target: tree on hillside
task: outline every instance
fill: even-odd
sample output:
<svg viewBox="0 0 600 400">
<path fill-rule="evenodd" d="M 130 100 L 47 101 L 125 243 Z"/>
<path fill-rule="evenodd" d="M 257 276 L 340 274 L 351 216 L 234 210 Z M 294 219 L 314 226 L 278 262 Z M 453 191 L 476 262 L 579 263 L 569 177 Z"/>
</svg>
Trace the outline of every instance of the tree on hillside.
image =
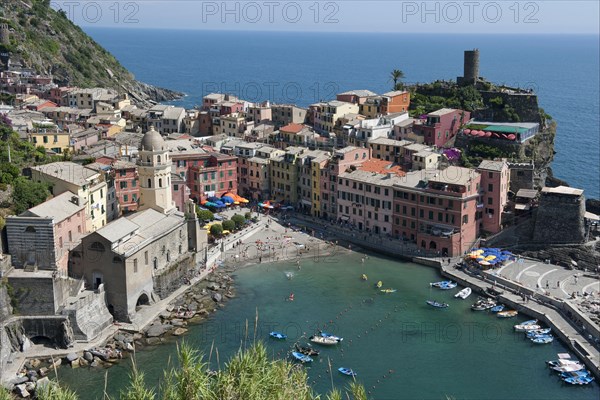
<svg viewBox="0 0 600 400">
<path fill-rule="evenodd" d="M 393 89 L 391 90 L 399 90 L 403 89 L 404 86 L 401 80 L 405 77 L 404 72 L 398 69 L 395 69 L 391 72 L 390 77 L 393 83 Z"/>
<path fill-rule="evenodd" d="M 34 182 L 23 177 L 21 177 L 14 182 L 13 194 L 12 196 L 15 212 L 17 215 L 45 201 L 50 195 L 47 185 L 39 182 Z"/>
<path fill-rule="evenodd" d="M 242 215 L 236 214 L 232 216 L 231 220 L 235 223 L 235 227 L 236 229 L 240 229 L 244 227 L 246 220 L 246 218 Z"/>
</svg>

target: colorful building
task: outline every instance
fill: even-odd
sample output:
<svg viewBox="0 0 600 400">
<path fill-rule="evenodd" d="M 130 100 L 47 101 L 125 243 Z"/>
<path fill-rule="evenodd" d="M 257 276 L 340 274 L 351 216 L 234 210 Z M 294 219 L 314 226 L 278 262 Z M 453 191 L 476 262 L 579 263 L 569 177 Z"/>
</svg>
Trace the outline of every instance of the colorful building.
<svg viewBox="0 0 600 400">
<path fill-rule="evenodd" d="M 480 214 L 480 230 L 492 234 L 502 231 L 502 221 L 503 213 L 508 202 L 508 194 L 510 182 L 510 171 L 509 166 L 506 160 L 490 161 L 492 160 L 483 160 L 477 168 L 477 170 L 481 175 L 481 197 L 477 207 Z"/>
<path fill-rule="evenodd" d="M 470 118 L 470 112 L 457 109 L 444 108 L 428 114 L 425 122 L 421 124 L 416 124 L 412 127 L 414 133 L 424 138 L 424 143 L 431 146 L 441 147 L 458 133 L 460 129 Z"/>
</svg>

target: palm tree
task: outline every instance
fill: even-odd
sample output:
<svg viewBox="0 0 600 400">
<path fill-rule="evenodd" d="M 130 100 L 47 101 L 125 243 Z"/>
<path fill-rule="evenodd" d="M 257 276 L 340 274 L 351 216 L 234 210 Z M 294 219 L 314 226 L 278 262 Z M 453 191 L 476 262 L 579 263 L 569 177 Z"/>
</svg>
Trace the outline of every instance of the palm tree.
<svg viewBox="0 0 600 400">
<path fill-rule="evenodd" d="M 391 73 L 390 77 L 393 82 L 393 90 L 399 90 L 397 89 L 402 88 L 403 84 L 397 82 L 405 77 L 404 72 L 398 69 L 394 69 Z"/>
</svg>

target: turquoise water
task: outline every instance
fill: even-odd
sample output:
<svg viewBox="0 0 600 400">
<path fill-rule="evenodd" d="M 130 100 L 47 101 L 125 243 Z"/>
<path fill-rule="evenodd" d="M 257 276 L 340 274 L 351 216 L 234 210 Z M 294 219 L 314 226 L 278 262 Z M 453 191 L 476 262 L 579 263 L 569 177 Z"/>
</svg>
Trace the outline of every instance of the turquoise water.
<svg viewBox="0 0 600 400">
<path fill-rule="evenodd" d="M 342 365 L 359 373 L 358 380 L 365 385 L 374 399 L 445 399 L 446 394 L 457 399 L 598 399 L 600 390 L 596 383 L 586 387 L 572 387 L 564 385 L 545 365 L 545 360 L 556 359 L 556 353 L 568 351 L 559 341 L 548 345 L 534 345 L 512 329 L 514 324 L 527 318 L 500 320 L 489 314 L 469 311 L 473 296 L 465 301 L 454 299 L 453 294 L 458 290 L 444 291 L 430 289 L 428 283 L 442 279 L 436 270 L 418 265 L 371 256 L 362 265 L 356 253 L 303 261 L 301 270 L 297 271 L 295 265 L 285 264 L 257 265 L 236 272 L 238 296 L 228 303 L 224 311 L 214 314 L 207 323 L 192 327 L 185 338 L 208 354 L 213 341 L 219 352 L 221 363 L 244 342 L 246 320 L 250 327 L 250 339 L 256 311 L 259 315 L 258 338 L 265 340 L 274 358 L 285 357 L 296 339 L 304 333 L 308 335 L 320 327 L 344 337 L 343 343 L 337 348 L 323 348 L 321 353 L 307 369 L 316 390 L 322 393 L 331 388 L 331 380 L 326 371 L 328 357 L 335 370 Z M 108 393 L 115 396 L 126 381 L 130 362 L 124 362 L 107 370 L 63 368 L 59 370 L 61 382 L 75 389 L 86 399 L 100 399 L 104 384 L 104 373 L 108 372 Z M 168 361 L 175 357 L 176 345 L 175 341 L 139 352 L 136 360 L 150 382 L 157 384 Z M 286 343 L 268 339 L 268 332 L 275 329 L 290 335 Z M 429 298 L 450 303 L 450 308 L 442 310 L 429 307 L 424 302 Z M 394 294 L 381 294 L 372 286 L 381 279 L 386 287 L 398 289 Z M 348 383 L 348 378 L 336 372 L 333 377 L 334 385 L 342 387 Z M 286 280 L 285 271 L 294 271 L 293 280 Z M 285 301 L 291 291 L 295 294 L 295 302 Z M 365 282 L 360 280 L 361 273 L 367 273 L 369 280 Z"/>
</svg>

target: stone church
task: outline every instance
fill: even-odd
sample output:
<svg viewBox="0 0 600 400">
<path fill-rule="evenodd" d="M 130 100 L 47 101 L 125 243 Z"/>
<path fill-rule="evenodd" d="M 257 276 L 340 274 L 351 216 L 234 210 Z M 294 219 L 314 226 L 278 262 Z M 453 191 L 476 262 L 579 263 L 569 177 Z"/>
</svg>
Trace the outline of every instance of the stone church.
<svg viewBox="0 0 600 400">
<path fill-rule="evenodd" d="M 195 211 L 195 205 L 191 200 L 186 203 L 184 212 L 178 211 L 172 199 L 171 188 L 171 162 L 168 149 L 161 135 L 153 127 L 142 137 L 137 164 L 140 186 L 140 206 L 136 213 L 118 219 L 83 238 L 80 246 L 71 253 L 71 276 L 85 279 L 87 286 L 96 288 L 103 283 L 106 292 L 108 308 L 116 320 L 130 322 L 138 306 L 148 304 L 168 294 L 181 285 L 182 278 L 197 266 L 196 254 L 201 258 L 207 243 L 206 231 L 201 230 Z"/>
</svg>

